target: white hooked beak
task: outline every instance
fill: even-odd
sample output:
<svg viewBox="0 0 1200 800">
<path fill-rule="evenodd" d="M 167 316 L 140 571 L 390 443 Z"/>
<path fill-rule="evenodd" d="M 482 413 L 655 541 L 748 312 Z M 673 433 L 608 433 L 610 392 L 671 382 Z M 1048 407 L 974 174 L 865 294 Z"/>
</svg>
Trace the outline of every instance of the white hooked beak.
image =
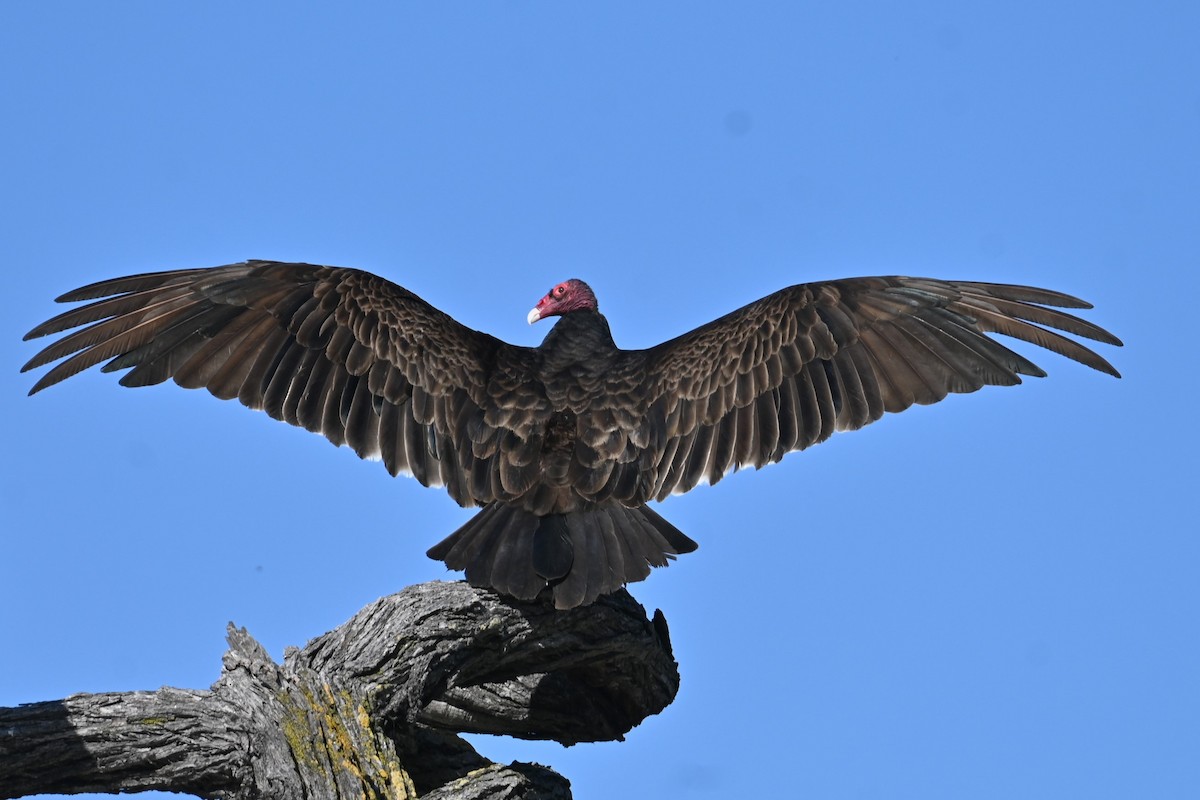
<svg viewBox="0 0 1200 800">
<path fill-rule="evenodd" d="M 527 319 L 528 323 L 532 325 L 534 323 L 538 321 L 541 317 L 540 310 L 535 307 L 528 312 Z"/>
</svg>

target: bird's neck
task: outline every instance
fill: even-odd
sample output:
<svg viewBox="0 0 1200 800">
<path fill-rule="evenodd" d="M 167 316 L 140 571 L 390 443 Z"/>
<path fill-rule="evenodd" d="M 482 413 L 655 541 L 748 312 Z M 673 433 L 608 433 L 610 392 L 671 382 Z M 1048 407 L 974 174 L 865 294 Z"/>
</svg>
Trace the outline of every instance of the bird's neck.
<svg viewBox="0 0 1200 800">
<path fill-rule="evenodd" d="M 580 310 L 563 315 L 546 336 L 539 348 L 548 360 L 556 361 L 573 362 L 609 355 L 617 350 L 608 323 L 603 315 L 593 310 Z"/>
</svg>

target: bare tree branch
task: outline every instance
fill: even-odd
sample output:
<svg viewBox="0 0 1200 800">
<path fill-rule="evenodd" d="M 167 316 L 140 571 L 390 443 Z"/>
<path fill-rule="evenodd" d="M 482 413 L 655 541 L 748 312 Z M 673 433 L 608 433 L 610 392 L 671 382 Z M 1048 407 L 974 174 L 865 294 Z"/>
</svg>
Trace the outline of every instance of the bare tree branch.
<svg viewBox="0 0 1200 800">
<path fill-rule="evenodd" d="M 222 675 L 209 691 L 164 688 L 156 692 L 93 694 L 0 710 L 0 799 L 40 793 L 111 792 L 158 789 L 232 800 L 256 797 L 287 798 L 569 798 L 569 783 L 538 765 L 494 765 L 453 733 L 486 732 L 571 743 L 616 739 L 673 700 L 679 680 L 661 613 L 652 621 L 624 590 L 585 608 L 562 612 L 542 603 L 521 603 L 458 582 L 417 585 L 370 604 L 343 625 L 274 663 L 253 637 L 231 625 Z"/>
</svg>

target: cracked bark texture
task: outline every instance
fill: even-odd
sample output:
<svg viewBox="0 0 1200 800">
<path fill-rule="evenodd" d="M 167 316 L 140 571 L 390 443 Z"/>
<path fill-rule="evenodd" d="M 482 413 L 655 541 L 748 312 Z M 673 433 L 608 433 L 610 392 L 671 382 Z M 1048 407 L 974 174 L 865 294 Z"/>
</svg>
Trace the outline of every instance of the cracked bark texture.
<svg viewBox="0 0 1200 800">
<path fill-rule="evenodd" d="M 616 739 L 672 702 L 680 682 L 661 612 L 652 621 L 624 589 L 583 608 L 557 612 L 547 603 L 523 603 L 459 583 L 435 582 L 414 586 L 370 604 L 342 626 L 285 655 L 284 664 L 276 664 L 246 631 L 230 626 L 222 673 L 210 690 L 165 688 L 152 692 L 87 694 L 0 710 L 0 799 L 44 793 L 117 792 L 156 789 L 225 800 L 327 798 L 554 799 L 571 797 L 568 780 L 536 764 L 498 765 L 481 756 L 456 733 L 483 732 L 570 743 Z"/>
</svg>

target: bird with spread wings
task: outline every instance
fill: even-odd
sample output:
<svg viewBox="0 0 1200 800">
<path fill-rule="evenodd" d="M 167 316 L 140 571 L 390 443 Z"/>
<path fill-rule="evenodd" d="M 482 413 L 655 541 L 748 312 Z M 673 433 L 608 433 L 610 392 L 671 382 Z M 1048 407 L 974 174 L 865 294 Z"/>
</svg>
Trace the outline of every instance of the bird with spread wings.
<svg viewBox="0 0 1200 800">
<path fill-rule="evenodd" d="M 126 370 L 121 385 L 142 387 L 171 379 L 184 388 L 202 388 L 313 432 L 430 487 L 442 486 L 458 504 L 483 509 L 428 553 L 478 585 L 529 601 L 548 589 L 557 608 L 584 606 L 698 545 L 648 506 L 745 466 L 761 467 L 846 430 L 858 429 L 890 412 L 1046 373 L 988 334 L 1002 334 L 1034 344 L 1119 378 L 1106 359 L 1062 333 L 1120 346 L 1108 331 L 1059 309 L 1087 309 L 1089 304 L 1063 293 L 1023 286 L 904 277 L 866 277 L 801 284 L 780 290 L 685 334 L 644 350 L 618 349 L 591 287 L 575 278 L 556 285 L 529 313 L 529 321 L 559 317 L 539 347 L 516 346 L 462 325 L 411 292 L 374 274 L 348 268 L 252 260 L 221 267 L 142 274 L 94 283 L 58 297 L 59 302 L 93 301 L 37 325 L 25 339 L 70 331 L 29 360 L 23 371 L 54 364 L 33 386 L 31 395 L 103 361 L 102 372 Z"/>
</svg>

